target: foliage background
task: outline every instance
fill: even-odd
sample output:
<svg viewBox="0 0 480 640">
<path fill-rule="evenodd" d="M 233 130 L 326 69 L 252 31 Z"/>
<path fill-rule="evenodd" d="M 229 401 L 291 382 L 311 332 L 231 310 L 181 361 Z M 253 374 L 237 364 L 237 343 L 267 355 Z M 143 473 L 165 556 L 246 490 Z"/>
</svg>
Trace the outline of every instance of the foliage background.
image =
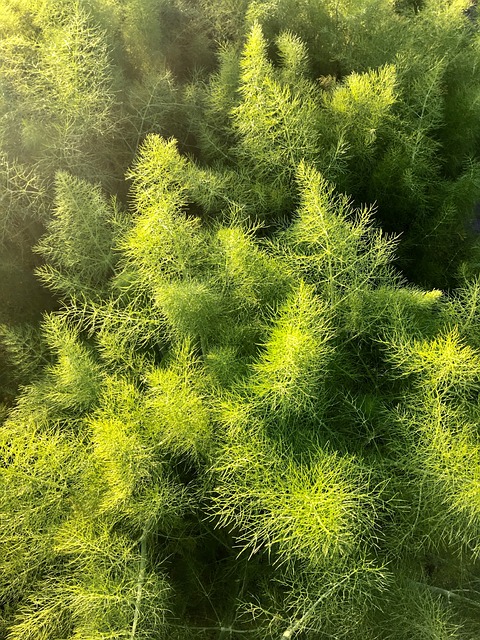
<svg viewBox="0 0 480 640">
<path fill-rule="evenodd" d="M 479 221 L 480 47 L 476 3 L 465 0 L 291 0 L 221 1 L 5 0 L 0 9 L 0 238 L 2 259 L 0 478 L 0 637 L 9 640 L 81 640 L 185 638 L 473 639 L 479 637 L 480 443 Z"/>
</svg>

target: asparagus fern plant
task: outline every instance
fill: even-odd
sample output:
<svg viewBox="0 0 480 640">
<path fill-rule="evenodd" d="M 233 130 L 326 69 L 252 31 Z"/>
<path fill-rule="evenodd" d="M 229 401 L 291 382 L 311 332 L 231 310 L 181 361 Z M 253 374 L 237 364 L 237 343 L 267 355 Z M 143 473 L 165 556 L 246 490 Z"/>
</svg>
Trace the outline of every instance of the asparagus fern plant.
<svg viewBox="0 0 480 640">
<path fill-rule="evenodd" d="M 41 327 L 43 351 L 35 353 L 37 334 L 3 329 L 2 340 L 25 376 L 16 403 L 2 414 L 0 433 L 0 636 L 6 640 L 213 639 L 471 639 L 480 632 L 480 455 L 478 391 L 480 387 L 480 288 L 474 253 L 464 255 L 459 245 L 478 193 L 476 104 L 467 109 L 465 141 L 457 137 L 454 106 L 476 96 L 478 37 L 465 13 L 467 2 L 394 3 L 385 1 L 342 2 L 248 2 L 240 25 L 230 23 L 217 72 L 177 86 L 165 71 L 145 100 L 142 73 L 152 82 L 154 70 L 142 47 L 149 39 L 148 22 L 134 12 L 143 3 L 129 2 L 124 16 L 112 1 L 112 20 L 139 39 L 128 55 L 139 62 L 131 112 L 121 123 L 131 153 L 137 147 L 162 100 L 170 100 L 165 121 L 177 126 L 172 100 L 188 122 L 189 134 L 181 141 L 159 135 L 162 125 L 145 137 L 128 172 L 129 196 L 122 204 L 73 165 L 59 166 L 51 199 L 54 208 L 35 249 L 44 261 L 37 274 L 58 296 L 60 310 L 45 317 Z M 55 106 L 65 99 L 76 112 L 93 116 L 73 72 L 59 79 L 53 69 L 78 52 L 91 53 L 84 41 L 71 47 L 52 23 L 49 2 L 35 4 L 34 18 L 53 39 L 40 47 L 38 72 L 49 78 Z M 16 175 L 12 198 L 35 210 L 44 186 L 20 163 L 4 162 L 5 175 Z M 455 291 L 419 287 L 418 281 L 445 284 L 446 269 L 432 266 L 435 247 L 454 252 L 450 264 L 463 264 L 461 286 Z M 183 26 L 191 14 L 214 25 L 211 8 L 176 1 L 169 10 Z M 100 47 L 106 67 L 91 100 L 105 98 L 103 118 L 112 107 L 106 50 Z M 59 8 L 69 35 L 95 34 L 78 2 L 75 26 Z M 397 252 L 424 267 L 413 285 L 398 268 Z M 439 242 L 415 255 L 422 232 Z M 327 36 L 317 50 L 318 39 L 308 20 L 315 18 Z M 406 241 L 391 234 L 396 216 L 405 227 Z M 362 28 L 362 19 L 375 13 L 379 21 L 369 33 Z M 106 3 L 90 2 L 90 11 L 101 22 Z M 458 68 L 469 78 L 467 95 L 455 74 Z M 448 229 L 455 229 L 460 240 L 445 242 Z M 33 185 L 17 199 L 22 184 Z"/>
</svg>

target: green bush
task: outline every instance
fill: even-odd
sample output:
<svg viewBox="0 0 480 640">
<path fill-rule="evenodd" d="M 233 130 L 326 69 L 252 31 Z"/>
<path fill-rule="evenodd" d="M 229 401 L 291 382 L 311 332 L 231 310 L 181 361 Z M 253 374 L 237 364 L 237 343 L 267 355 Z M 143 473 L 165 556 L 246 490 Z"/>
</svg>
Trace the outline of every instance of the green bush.
<svg viewBox="0 0 480 640">
<path fill-rule="evenodd" d="M 478 249 L 474 209 L 479 199 L 477 109 L 478 31 L 466 2 L 310 1 L 206 2 L 9 1 L 0 10 L 0 114 L 2 239 L 6 245 L 36 222 L 44 233 L 36 245 L 39 279 L 59 298 L 62 308 L 44 317 L 40 327 L 1 325 L 0 343 L 8 365 L 3 402 L 20 386 L 15 402 L 0 408 L 0 637 L 6 640 L 220 639 L 248 636 L 253 639 L 472 640 L 480 633 L 480 448 L 479 419 L 480 359 Z M 120 169 L 130 163 L 125 182 Z"/>
</svg>

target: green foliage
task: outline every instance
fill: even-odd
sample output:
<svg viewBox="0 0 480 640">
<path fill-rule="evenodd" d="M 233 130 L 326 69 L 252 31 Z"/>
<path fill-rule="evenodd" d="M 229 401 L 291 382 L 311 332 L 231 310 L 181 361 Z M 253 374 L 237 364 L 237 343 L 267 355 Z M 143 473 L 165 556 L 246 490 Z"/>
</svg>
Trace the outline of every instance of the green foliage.
<svg viewBox="0 0 480 640">
<path fill-rule="evenodd" d="M 204 402 L 208 391 L 204 373 L 189 343 L 185 342 L 179 345 L 174 354 L 172 363 L 166 368 L 155 368 L 147 375 L 150 388 L 147 398 L 148 409 L 151 414 L 151 428 L 156 431 L 161 439 L 161 446 L 180 456 L 190 455 L 194 460 L 206 456 L 212 444 L 212 425 L 208 407 Z"/>
<path fill-rule="evenodd" d="M 415 382 L 408 401 L 404 401 L 394 410 L 402 440 L 408 444 L 409 455 L 408 460 L 399 453 L 403 468 L 418 476 L 421 489 L 418 498 L 418 508 L 423 514 L 421 521 L 417 518 L 409 535 L 417 535 L 419 544 L 437 547 L 447 545 L 459 553 L 478 555 L 476 540 L 478 528 L 478 434 L 475 426 L 478 407 L 470 401 L 478 387 L 480 368 L 478 354 L 461 340 L 457 330 L 453 329 L 437 338 L 420 340 L 401 340 L 389 345 L 392 360 L 398 376 L 404 376 Z M 429 531 L 418 536 L 416 529 L 425 526 Z"/>
<path fill-rule="evenodd" d="M 249 386 L 255 396 L 270 410 L 287 417 L 306 411 L 314 412 L 319 399 L 319 382 L 328 370 L 328 364 L 331 354 L 329 343 L 332 337 L 327 310 L 323 308 L 322 301 L 314 296 L 312 290 L 301 282 L 299 288 L 278 311 L 274 326 L 271 331 L 260 359 L 254 366 L 255 375 Z"/>
<path fill-rule="evenodd" d="M 46 352 L 46 346 L 42 340 L 39 331 L 33 326 L 28 324 L 12 326 L 3 323 L 0 327 L 0 340 L 2 360 L 3 361 L 2 374 L 0 378 L 3 391 L 6 394 L 15 396 L 19 386 L 27 384 L 40 372 L 42 367 L 47 363 Z"/>
<path fill-rule="evenodd" d="M 180 123 L 182 114 L 180 101 L 179 90 L 173 74 L 166 68 L 163 72 L 156 70 L 144 75 L 141 82 L 137 81 L 128 87 L 126 123 L 123 125 L 126 130 L 124 134 L 132 158 L 144 137 L 150 133 L 165 135 L 176 133 L 177 138 L 181 136 L 182 129 Z"/>
<path fill-rule="evenodd" d="M 33 33 L 26 33 L 21 40 L 14 36 L 1 41 L 5 52 L 0 81 L 9 98 L 2 111 L 2 134 L 6 136 L 5 145 L 8 151 L 15 154 L 19 151 L 36 165 L 38 171 L 51 177 L 57 169 L 72 170 L 84 177 L 92 178 L 102 170 L 99 160 L 103 154 L 94 151 L 98 144 L 105 144 L 111 130 L 112 112 L 114 101 L 110 61 L 102 33 L 90 20 L 88 14 L 76 3 L 64 12 L 60 6 L 55 10 L 44 3 L 44 7 L 33 14 Z"/>
<path fill-rule="evenodd" d="M 323 633 L 366 638 L 384 627 L 378 612 L 396 596 L 395 615 L 402 619 L 408 597 L 402 563 L 412 563 L 423 599 L 411 624 L 436 629 L 431 633 L 457 633 L 462 620 L 435 598 L 446 585 L 422 575 L 422 558 L 430 553 L 449 563 L 454 577 L 458 562 L 467 563 L 474 574 L 478 552 L 478 450 L 476 393 L 480 369 L 475 347 L 468 344 L 468 328 L 476 310 L 474 283 L 462 294 L 469 304 L 404 287 L 391 268 L 393 243 L 372 225 L 370 209 L 356 209 L 313 168 L 302 162 L 296 170 L 299 207 L 291 222 L 261 238 L 259 226 L 247 226 L 233 214 L 201 218 L 192 214 L 206 193 L 197 185 L 203 170 L 179 154 L 174 142 L 150 135 L 131 171 L 133 219 L 119 228 L 118 250 L 123 256 L 100 298 L 96 284 L 74 291 L 65 316 L 52 316 L 45 325 L 45 336 L 55 359 L 41 378 L 24 391 L 4 428 L 8 442 L 23 423 L 39 434 L 33 446 L 60 446 L 54 434 L 72 433 L 65 454 L 77 457 L 70 477 L 47 530 L 40 529 L 37 560 L 28 566 L 25 549 L 32 539 L 24 532 L 9 570 L 25 576 L 14 597 L 4 590 L 15 611 L 9 623 L 11 637 L 64 634 L 72 638 L 142 633 L 146 638 L 183 627 L 195 636 L 197 627 L 215 630 L 215 612 L 226 629 L 228 618 L 258 637 Z M 82 196 L 98 229 L 109 213 L 99 189 L 61 173 L 58 206 L 73 208 Z M 92 225 L 68 211 L 46 237 L 52 250 Z M 243 556 L 251 568 L 237 596 L 229 574 Z M 209 575 L 204 560 L 211 553 L 229 561 Z M 207 590 L 211 611 L 199 614 L 198 594 Z M 55 462 L 42 482 L 59 482 Z M 459 593 L 461 578 L 451 577 L 447 591 Z M 21 493 L 14 508 L 21 514 L 29 499 Z M 192 565 L 185 575 L 175 570 L 176 561 Z M 66 233 L 68 218 L 80 231 Z M 181 621 L 180 626 L 167 611 L 171 605 Z M 83 344 L 79 330 L 90 336 L 90 345 Z M 49 579 L 54 571 L 59 575 L 55 588 Z M 115 239 L 108 235 L 107 254 Z M 6 509 L 14 506 L 7 492 Z"/>
<path fill-rule="evenodd" d="M 358 544 L 358 538 L 369 519 L 367 506 L 369 499 L 367 491 L 362 486 L 361 472 L 352 460 L 338 458 L 335 454 L 319 449 L 311 451 L 311 458 L 300 463 L 262 436 L 261 430 L 246 429 L 244 424 L 232 430 L 217 463 L 220 483 L 215 489 L 216 496 L 213 511 L 220 524 L 238 530 L 246 549 L 253 554 L 262 549 L 275 553 L 276 562 L 294 564 L 296 559 L 315 568 L 344 562 Z"/>
<path fill-rule="evenodd" d="M 394 244 L 392 240 L 387 240 L 371 223 L 372 211 L 364 208 L 354 212 L 347 196 L 335 194 L 335 189 L 325 181 L 318 172 L 302 163 L 297 171 L 301 197 L 300 206 L 297 217 L 281 238 L 281 245 L 286 254 L 291 269 L 315 287 L 324 297 L 330 307 L 336 307 L 344 302 L 345 298 L 357 295 L 372 286 L 391 282 L 395 280 L 390 268 Z"/>
<path fill-rule="evenodd" d="M 113 271 L 115 257 L 113 244 L 115 235 L 121 223 L 121 215 L 115 200 L 109 203 L 99 188 L 66 173 L 59 173 L 56 178 L 56 191 L 54 215 L 47 224 L 47 233 L 40 241 L 34 250 L 40 253 L 48 262 L 37 270 L 37 274 L 46 285 L 61 294 L 71 296 L 83 294 L 92 296 L 101 289 Z"/>
<path fill-rule="evenodd" d="M 175 75 L 182 78 L 195 67 L 210 67 L 212 63 L 211 41 L 208 36 L 212 21 L 208 19 L 209 11 L 199 2 L 190 3 L 183 0 L 166 1 L 142 0 L 130 0 L 126 3 L 113 0 L 110 4 L 115 5 L 115 11 L 120 13 L 127 52 L 131 58 L 131 64 L 136 71 L 149 72 L 155 69 L 159 59 L 175 72 Z"/>
<path fill-rule="evenodd" d="M 230 112 L 236 106 L 240 66 L 237 47 L 233 45 L 228 46 L 224 45 L 219 52 L 219 68 L 217 72 L 210 75 L 208 84 L 195 82 L 186 87 L 184 98 L 188 109 L 188 116 L 191 127 L 195 132 L 200 147 L 205 158 L 214 160 L 220 155 L 224 161 L 231 156 L 231 148 L 234 143 L 234 133 L 230 125 Z"/>
<path fill-rule="evenodd" d="M 248 19 L 252 21 L 258 20 L 271 39 L 286 27 L 290 29 L 304 40 L 312 54 L 312 60 L 316 75 L 345 75 L 353 71 L 366 71 L 379 66 L 390 60 L 385 58 L 394 50 L 402 36 L 402 23 L 399 16 L 394 12 L 393 3 L 388 0 L 348 0 L 344 1 L 328 0 L 317 1 L 305 0 L 298 2 L 291 0 L 258 0 L 250 4 Z"/>
<path fill-rule="evenodd" d="M 45 207 L 45 189 L 38 175 L 32 170 L 15 162 L 11 163 L 3 154 L 0 158 L 0 225 L 0 245 L 11 244 L 22 250 L 22 243 L 33 235 L 36 226 L 46 218 Z"/>
<path fill-rule="evenodd" d="M 6 252 L 38 238 L 36 272 L 62 301 L 62 309 L 44 317 L 41 327 L 0 325 L 1 356 L 6 363 L 0 409 L 0 636 L 10 640 L 198 639 L 202 638 L 403 640 L 407 638 L 471 640 L 479 635 L 480 477 L 480 356 L 477 212 L 479 196 L 478 32 L 468 0 L 394 2 L 390 0 L 209 2 L 116 0 L 7 0 L 0 10 L 0 239 Z"/>
<path fill-rule="evenodd" d="M 343 152 L 344 162 L 335 174 L 329 166 L 329 172 L 341 186 L 350 190 L 356 190 L 355 182 L 363 184 L 372 168 L 377 140 L 382 138 L 393 119 L 392 108 L 397 98 L 395 90 L 396 80 L 396 68 L 392 65 L 387 65 L 376 71 L 369 71 L 361 74 L 353 73 L 347 76 L 344 84 L 335 87 L 330 91 L 325 93 L 324 97 L 326 125 L 331 126 L 331 131 L 324 134 L 332 147 L 339 146 L 339 150 Z"/>
<path fill-rule="evenodd" d="M 233 124 L 240 137 L 239 154 L 267 179 L 278 182 L 281 189 L 283 182 L 291 176 L 300 160 L 312 161 L 318 153 L 318 141 L 315 135 L 315 122 L 318 118 L 318 108 L 313 98 L 314 88 L 305 79 L 302 83 L 302 70 L 306 53 L 302 45 L 296 38 L 283 34 L 280 53 L 284 65 L 283 82 L 276 81 L 274 69 L 267 57 L 267 45 L 260 27 L 257 23 L 250 33 L 244 49 L 241 62 L 240 89 L 242 100 L 233 112 Z M 293 88 L 289 86 L 293 77 L 300 82 L 300 86 Z"/>
</svg>

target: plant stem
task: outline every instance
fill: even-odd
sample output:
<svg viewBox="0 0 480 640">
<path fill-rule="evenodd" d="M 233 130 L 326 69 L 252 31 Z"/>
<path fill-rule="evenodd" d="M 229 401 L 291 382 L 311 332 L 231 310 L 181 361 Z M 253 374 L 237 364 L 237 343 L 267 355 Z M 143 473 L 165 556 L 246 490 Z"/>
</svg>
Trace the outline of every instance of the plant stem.
<svg viewBox="0 0 480 640">
<path fill-rule="evenodd" d="M 139 618 L 143 587 L 145 581 L 146 567 L 147 545 L 146 541 L 147 535 L 147 531 L 145 528 L 140 539 L 140 564 L 137 585 L 137 592 L 135 604 L 135 610 L 131 633 L 130 636 L 130 640 L 134 640 L 135 639 Z"/>
<path fill-rule="evenodd" d="M 301 627 L 304 623 L 316 609 L 321 602 L 332 594 L 335 590 L 337 588 L 348 579 L 351 577 L 352 573 L 344 577 L 340 582 L 330 589 L 324 593 L 312 604 L 302 617 L 288 627 L 283 633 L 280 640 L 290 640 L 294 635 Z"/>
<path fill-rule="evenodd" d="M 170 625 L 176 628 L 189 630 L 202 631 L 217 631 L 221 634 L 229 633 L 230 634 L 247 634 L 258 633 L 258 629 L 243 630 L 230 627 L 218 626 L 205 626 L 177 625 Z"/>
<path fill-rule="evenodd" d="M 458 593 L 430 585 L 414 581 L 410 581 L 414 584 L 426 588 L 435 593 L 445 596 L 449 600 L 453 599 L 460 600 L 473 606 L 480 608 L 480 602 L 471 599 L 461 595 Z"/>
</svg>

